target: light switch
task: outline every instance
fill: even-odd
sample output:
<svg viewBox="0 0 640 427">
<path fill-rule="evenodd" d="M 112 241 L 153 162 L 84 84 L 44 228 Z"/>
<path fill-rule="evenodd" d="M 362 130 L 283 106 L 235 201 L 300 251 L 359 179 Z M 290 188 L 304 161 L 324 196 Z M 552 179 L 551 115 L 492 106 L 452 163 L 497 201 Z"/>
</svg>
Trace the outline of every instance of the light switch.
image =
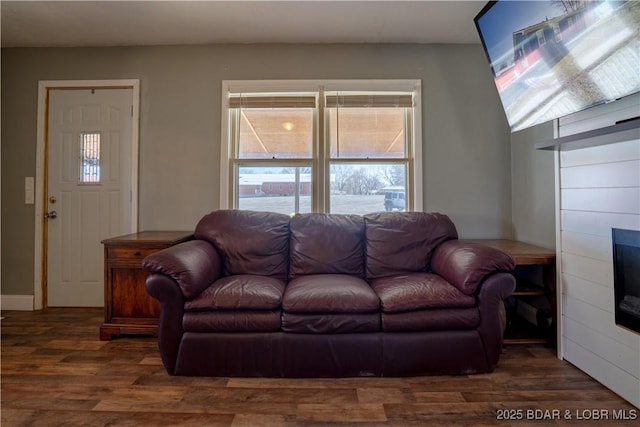
<svg viewBox="0 0 640 427">
<path fill-rule="evenodd" d="M 35 196 L 35 192 L 34 177 L 25 177 L 25 204 L 34 204 Z"/>
</svg>

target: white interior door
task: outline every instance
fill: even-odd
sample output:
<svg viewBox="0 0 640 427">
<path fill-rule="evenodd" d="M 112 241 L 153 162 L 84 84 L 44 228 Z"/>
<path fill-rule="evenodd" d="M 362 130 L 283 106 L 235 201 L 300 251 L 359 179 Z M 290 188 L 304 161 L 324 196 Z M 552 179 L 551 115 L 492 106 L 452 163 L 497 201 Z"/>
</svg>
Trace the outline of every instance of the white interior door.
<svg viewBox="0 0 640 427">
<path fill-rule="evenodd" d="M 103 269 L 103 249 L 100 240 L 132 232 L 134 220 L 131 216 L 132 190 L 132 111 L 133 89 L 52 89 L 49 93 L 48 133 L 47 196 L 47 298 L 49 306 L 104 306 Z"/>
</svg>

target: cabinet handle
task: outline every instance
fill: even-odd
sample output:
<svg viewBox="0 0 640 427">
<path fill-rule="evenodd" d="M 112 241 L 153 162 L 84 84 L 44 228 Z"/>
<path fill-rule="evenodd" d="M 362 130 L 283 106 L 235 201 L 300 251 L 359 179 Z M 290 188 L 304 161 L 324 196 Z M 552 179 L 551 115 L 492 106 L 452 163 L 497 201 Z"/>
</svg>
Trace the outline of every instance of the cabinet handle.
<svg viewBox="0 0 640 427">
<path fill-rule="evenodd" d="M 136 251 L 134 255 L 138 257 L 142 255 L 142 254 L 140 251 Z"/>
</svg>

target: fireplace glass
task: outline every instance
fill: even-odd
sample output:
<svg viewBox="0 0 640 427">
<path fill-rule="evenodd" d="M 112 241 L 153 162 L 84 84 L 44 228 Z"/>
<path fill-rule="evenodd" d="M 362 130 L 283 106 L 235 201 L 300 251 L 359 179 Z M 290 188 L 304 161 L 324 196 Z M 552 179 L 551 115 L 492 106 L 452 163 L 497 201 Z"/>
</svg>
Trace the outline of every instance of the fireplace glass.
<svg viewBox="0 0 640 427">
<path fill-rule="evenodd" d="M 616 229 L 612 229 L 613 253 L 614 279 L 615 303 L 615 318 L 616 324 L 632 330 L 640 334 L 640 231 Z"/>
</svg>

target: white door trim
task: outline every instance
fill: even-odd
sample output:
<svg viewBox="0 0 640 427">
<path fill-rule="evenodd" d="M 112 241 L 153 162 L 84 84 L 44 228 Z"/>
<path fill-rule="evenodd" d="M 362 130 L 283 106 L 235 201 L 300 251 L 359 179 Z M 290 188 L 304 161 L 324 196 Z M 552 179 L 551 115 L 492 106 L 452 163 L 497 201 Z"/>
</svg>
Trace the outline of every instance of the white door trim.
<svg viewBox="0 0 640 427">
<path fill-rule="evenodd" d="M 138 228 L 138 167 L 139 145 L 139 113 L 140 81 L 136 79 L 119 79 L 115 80 L 71 80 L 39 81 L 38 90 L 37 121 L 37 139 L 35 193 L 35 238 L 34 269 L 34 288 L 33 309 L 38 310 L 43 308 L 44 297 L 43 288 L 44 281 L 43 258 L 45 237 L 44 232 L 44 200 L 46 196 L 45 181 L 46 139 L 47 131 L 48 95 L 49 89 L 76 88 L 131 88 L 133 93 L 132 106 L 133 104 L 131 135 L 132 148 L 131 152 L 132 166 L 131 174 L 132 192 L 131 196 L 132 200 L 131 207 L 132 226 L 134 233 Z"/>
</svg>

